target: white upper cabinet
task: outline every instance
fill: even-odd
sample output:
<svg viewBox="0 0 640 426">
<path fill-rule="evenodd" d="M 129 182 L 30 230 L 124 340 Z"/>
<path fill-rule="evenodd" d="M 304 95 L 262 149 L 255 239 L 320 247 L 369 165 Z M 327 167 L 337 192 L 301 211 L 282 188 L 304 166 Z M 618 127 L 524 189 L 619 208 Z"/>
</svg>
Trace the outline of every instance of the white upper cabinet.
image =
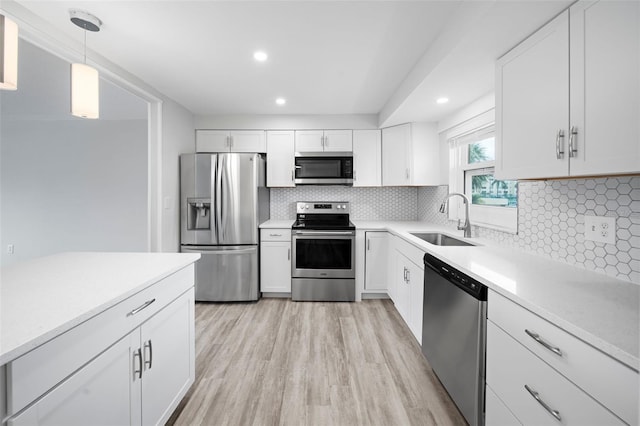
<svg viewBox="0 0 640 426">
<path fill-rule="evenodd" d="M 440 177 L 440 154 L 439 139 L 435 124 L 427 123 L 409 123 L 382 129 L 382 186 L 440 185 L 442 183 Z"/>
<path fill-rule="evenodd" d="M 295 130 L 295 152 L 351 152 L 353 149 L 353 134 L 352 130 Z"/>
<path fill-rule="evenodd" d="M 196 130 L 196 152 L 233 152 L 240 153 L 244 152 L 255 153 L 262 153 L 266 152 L 266 147 L 265 132 L 261 130 L 230 131 L 226 130 Z"/>
<path fill-rule="evenodd" d="M 353 130 L 353 137 L 354 180 L 353 187 L 378 187 L 382 185 L 381 170 L 381 130 Z"/>
<path fill-rule="evenodd" d="M 640 3 L 631 1 L 579 1 L 497 61 L 496 72 L 496 177 L 500 179 L 518 179 L 632 173 L 640 171 L 640 35 Z"/>
<path fill-rule="evenodd" d="M 569 174 L 573 176 L 597 174 L 624 173 L 635 173 L 640 171 L 640 1 L 582 1 L 570 7 L 570 79 L 571 83 L 570 102 L 570 125 L 578 130 L 574 140 L 575 157 L 570 158 Z"/>
<path fill-rule="evenodd" d="M 267 187 L 295 187 L 294 176 L 294 131 L 267 131 L 267 150 Z"/>
</svg>

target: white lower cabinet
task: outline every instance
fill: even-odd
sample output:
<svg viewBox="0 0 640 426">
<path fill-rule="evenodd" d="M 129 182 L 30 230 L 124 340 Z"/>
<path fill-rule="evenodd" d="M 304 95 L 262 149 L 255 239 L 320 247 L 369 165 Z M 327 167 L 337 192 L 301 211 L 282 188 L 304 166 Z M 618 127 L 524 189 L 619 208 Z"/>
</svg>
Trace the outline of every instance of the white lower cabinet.
<svg viewBox="0 0 640 426">
<path fill-rule="evenodd" d="M 495 292 L 489 290 L 488 305 L 486 378 L 486 385 L 522 425 L 609 425 L 638 424 L 638 373 L 556 326 Z M 505 414 L 503 408 L 488 396 L 486 407 L 487 426 L 493 426 L 491 419 L 503 419 Z"/>
<path fill-rule="evenodd" d="M 291 293 L 291 229 L 281 229 L 261 229 L 260 258 L 260 284 L 261 292 L 266 293 Z"/>
<path fill-rule="evenodd" d="M 195 353 L 193 267 L 190 267 L 133 296 L 132 300 L 141 295 L 146 302 L 141 304 L 135 300 L 135 309 L 126 306 L 128 299 L 99 315 L 9 364 L 7 386 L 10 397 L 8 426 L 33 425 L 158 425 L 166 422 L 195 379 Z M 122 316 L 136 327 L 114 343 L 105 342 L 105 349 L 83 363 L 84 354 L 65 351 L 65 347 L 73 347 L 72 339 L 82 338 L 88 347 L 98 347 L 91 339 L 95 335 L 107 337 Z M 37 372 L 58 371 L 68 368 L 69 362 L 77 362 L 77 368 L 53 387 L 40 380 Z"/>
<path fill-rule="evenodd" d="M 47 425 L 86 425 L 89 418 L 94 425 L 137 425 L 141 423 L 140 412 L 140 383 L 134 379 L 132 358 L 139 342 L 139 330 L 125 337 L 28 408 L 8 421 L 8 426 Z"/>
<path fill-rule="evenodd" d="M 485 393 L 485 425 L 490 426 L 516 426 L 521 424 L 498 397 L 489 386 L 486 386 Z"/>
<path fill-rule="evenodd" d="M 421 250 L 414 246 L 401 240 L 396 240 L 396 248 L 395 277 L 393 278 L 395 282 L 395 294 L 393 299 L 396 308 L 420 345 L 422 341 L 422 328 L 424 285 L 424 269 L 422 261 L 424 254 Z"/>
<path fill-rule="evenodd" d="M 365 278 L 364 289 L 368 291 L 377 291 L 386 292 L 388 288 L 387 281 L 388 243 L 388 232 L 377 232 L 367 231 L 365 234 Z"/>
</svg>

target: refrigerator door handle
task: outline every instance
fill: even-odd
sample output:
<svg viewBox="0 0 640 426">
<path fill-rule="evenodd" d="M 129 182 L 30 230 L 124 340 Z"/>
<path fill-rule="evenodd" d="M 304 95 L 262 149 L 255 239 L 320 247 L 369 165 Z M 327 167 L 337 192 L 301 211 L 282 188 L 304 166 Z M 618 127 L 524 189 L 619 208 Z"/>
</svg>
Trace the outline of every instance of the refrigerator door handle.
<svg viewBox="0 0 640 426">
<path fill-rule="evenodd" d="M 220 244 L 224 237 L 223 215 L 222 217 L 223 201 L 223 186 L 222 177 L 224 170 L 224 164 L 225 156 L 222 155 L 217 157 L 215 175 L 216 177 L 215 194 L 214 194 L 216 202 L 215 208 L 216 208 L 215 214 L 215 218 L 217 234 L 217 240 Z"/>
</svg>

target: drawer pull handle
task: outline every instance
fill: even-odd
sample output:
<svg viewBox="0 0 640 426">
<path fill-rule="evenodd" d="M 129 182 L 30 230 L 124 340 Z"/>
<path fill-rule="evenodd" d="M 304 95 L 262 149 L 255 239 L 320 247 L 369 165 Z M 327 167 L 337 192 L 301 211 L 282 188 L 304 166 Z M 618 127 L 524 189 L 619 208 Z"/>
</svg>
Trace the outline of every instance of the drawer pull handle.
<svg viewBox="0 0 640 426">
<path fill-rule="evenodd" d="M 551 409 L 541 398 L 538 393 L 531 388 L 527 385 L 525 384 L 525 388 L 529 393 L 539 404 L 559 421 L 562 421 L 559 411 Z"/>
<path fill-rule="evenodd" d="M 553 346 L 547 342 L 542 339 L 537 333 L 529 331 L 528 329 L 525 329 L 525 333 L 528 335 L 538 343 L 554 353 L 559 356 L 563 356 L 563 354 L 561 350 L 557 347 Z"/>
<path fill-rule="evenodd" d="M 155 302 L 156 299 L 154 297 L 154 299 L 147 301 L 137 308 L 136 308 L 129 312 L 126 316 L 132 316 L 138 313 L 146 308 L 150 305 Z"/>
<path fill-rule="evenodd" d="M 270 233 L 269 235 L 273 237 L 281 237 L 282 235 L 283 234 L 275 233 Z"/>
</svg>

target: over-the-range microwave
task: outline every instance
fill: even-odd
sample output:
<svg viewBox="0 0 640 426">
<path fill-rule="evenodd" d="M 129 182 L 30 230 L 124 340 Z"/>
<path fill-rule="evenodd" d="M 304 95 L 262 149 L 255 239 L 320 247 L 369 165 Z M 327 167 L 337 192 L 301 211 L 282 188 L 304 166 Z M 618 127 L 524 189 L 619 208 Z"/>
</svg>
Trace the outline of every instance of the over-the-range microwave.
<svg viewBox="0 0 640 426">
<path fill-rule="evenodd" d="M 353 185 L 353 156 L 352 152 L 295 152 L 295 184 L 336 185 L 345 185 L 349 186 Z"/>
</svg>

